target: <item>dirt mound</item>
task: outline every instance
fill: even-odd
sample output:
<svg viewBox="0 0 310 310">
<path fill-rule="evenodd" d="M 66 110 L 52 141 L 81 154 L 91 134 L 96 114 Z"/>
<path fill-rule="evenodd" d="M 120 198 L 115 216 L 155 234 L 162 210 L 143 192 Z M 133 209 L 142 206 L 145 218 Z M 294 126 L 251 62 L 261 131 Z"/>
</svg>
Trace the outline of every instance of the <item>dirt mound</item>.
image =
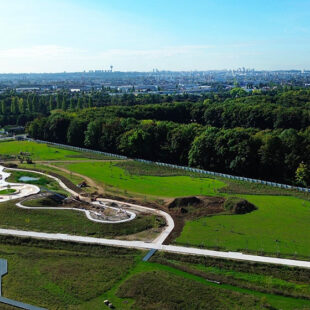
<svg viewBox="0 0 310 310">
<path fill-rule="evenodd" d="M 196 206 L 202 203 L 202 200 L 194 196 L 190 197 L 184 197 L 176 198 L 171 202 L 167 204 L 168 209 L 180 208 L 185 207 L 192 206 Z"/>
<path fill-rule="evenodd" d="M 221 213 L 225 211 L 224 206 L 225 199 L 221 197 L 197 196 L 191 196 L 189 197 L 183 197 L 167 200 L 166 199 L 165 204 L 163 210 L 169 213 L 173 217 L 175 224 L 175 228 L 165 241 L 164 243 L 168 244 L 178 237 L 182 231 L 186 220 L 191 220 L 196 219 L 207 216 L 210 216 Z"/>
<path fill-rule="evenodd" d="M 224 206 L 225 210 L 227 210 L 234 214 L 246 214 L 251 212 L 257 210 L 257 207 L 251 203 L 244 199 L 242 199 L 235 197 L 230 197 L 225 201 Z"/>
</svg>

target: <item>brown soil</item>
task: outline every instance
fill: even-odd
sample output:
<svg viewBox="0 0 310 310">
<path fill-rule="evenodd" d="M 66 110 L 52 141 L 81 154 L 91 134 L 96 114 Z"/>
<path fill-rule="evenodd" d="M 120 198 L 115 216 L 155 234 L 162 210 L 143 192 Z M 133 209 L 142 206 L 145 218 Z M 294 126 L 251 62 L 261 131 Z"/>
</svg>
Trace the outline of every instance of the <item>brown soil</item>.
<svg viewBox="0 0 310 310">
<path fill-rule="evenodd" d="M 169 244 L 174 240 L 180 235 L 187 220 L 191 220 L 206 216 L 210 216 L 216 214 L 224 212 L 224 205 L 225 199 L 221 197 L 216 197 L 202 196 L 194 197 L 185 197 L 167 200 L 165 206 L 165 211 L 171 215 L 174 220 L 175 224 L 175 228 L 165 241 L 164 244 Z"/>
</svg>

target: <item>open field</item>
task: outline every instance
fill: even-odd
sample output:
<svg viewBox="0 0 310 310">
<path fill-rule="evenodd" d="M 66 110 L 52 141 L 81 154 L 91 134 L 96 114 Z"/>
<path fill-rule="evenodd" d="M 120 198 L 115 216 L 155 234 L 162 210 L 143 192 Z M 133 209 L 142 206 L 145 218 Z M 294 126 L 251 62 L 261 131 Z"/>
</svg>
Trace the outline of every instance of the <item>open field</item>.
<svg viewBox="0 0 310 310">
<path fill-rule="evenodd" d="M 240 292 L 247 293 L 251 292 L 254 296 L 262 298 L 276 309 L 310 309 L 310 290 L 309 281 L 310 271 L 280 266 L 275 266 L 235 261 L 230 261 L 205 257 L 177 255 L 170 253 L 157 253 L 150 261 L 156 262 L 202 278 L 221 283 L 220 287 Z M 208 283 L 211 285 L 220 286 L 213 283 Z"/>
<path fill-rule="evenodd" d="M 92 163 L 71 163 L 65 164 L 65 167 L 73 171 L 89 177 L 100 183 L 104 186 L 112 186 L 129 192 L 160 197 L 175 197 L 195 195 L 215 195 L 218 189 L 224 186 L 226 184 L 215 179 L 203 178 L 195 178 L 188 176 L 169 176 L 165 177 L 155 176 L 149 176 L 130 174 L 125 170 L 117 166 L 117 164 L 106 162 L 96 162 Z"/>
<path fill-rule="evenodd" d="M 136 257 L 139 253 L 133 250 L 78 246 L 67 244 L 57 246 L 43 242 L 44 248 L 33 247 L 31 243 L 25 246 L 1 244 L 1 258 L 8 259 L 9 271 L 8 275 L 3 278 L 3 294 L 5 297 L 52 309 L 76 309 L 82 304 L 90 300 L 95 299 L 100 296 L 114 285 L 133 267 Z"/>
<path fill-rule="evenodd" d="M 74 163 L 63 155 L 63 162 L 53 163 L 60 168 L 64 167 L 72 173 L 54 169 L 42 163 L 35 165 L 27 165 L 27 168 L 45 169 L 49 172 L 55 172 L 69 179 L 76 184 L 83 180 L 83 175 L 93 179 L 107 193 L 113 192 L 123 197 L 140 198 L 144 197 L 145 201 L 161 201 L 165 198 L 198 195 L 222 196 L 237 195 L 248 200 L 258 207 L 258 210 L 246 215 L 223 215 L 196 219 L 187 221 L 184 230 L 176 241 L 179 244 L 238 251 L 246 251 L 254 253 L 306 258 L 310 256 L 309 230 L 308 226 L 310 214 L 308 201 L 296 197 L 307 199 L 307 195 L 266 186 L 222 179 L 208 178 L 195 174 L 173 169 L 131 161 L 110 161 L 78 162 Z M 28 221 L 26 223 L 24 215 L 18 224 L 15 220 L 2 219 L 2 223 L 7 227 L 24 228 L 28 229 L 29 225 L 35 230 L 44 227 L 52 226 L 51 230 L 60 229 L 61 232 L 76 233 L 98 236 L 117 236 L 116 231 L 108 229 L 88 228 L 82 215 L 75 214 L 67 216 L 61 221 L 62 214 L 52 213 L 52 219 L 63 224 L 54 224 L 53 221 L 48 221 L 49 216 L 27 215 Z M 128 229 L 129 234 L 139 233 L 140 228 L 136 231 Z M 39 151 L 47 146 L 35 144 Z M 127 228 L 119 234 L 124 235 Z M 140 227 L 149 227 L 145 223 Z M 31 226 L 34 220 L 35 225 Z"/>
<path fill-rule="evenodd" d="M 181 235 L 176 241 L 179 244 L 187 244 L 212 248 L 220 248 L 235 251 L 247 250 L 251 252 L 268 253 L 276 253 L 284 255 L 297 256 L 303 256 L 309 258 L 310 254 L 310 239 L 305 236 L 310 236 L 310 227 L 308 224 L 310 220 L 310 202 L 293 197 L 248 195 L 243 197 L 258 207 L 258 210 L 244 215 L 226 215 L 209 217 L 187 222 Z"/>
<path fill-rule="evenodd" d="M 90 153 L 78 152 L 70 150 L 53 147 L 46 144 L 41 144 L 30 141 L 4 141 L 0 143 L 0 155 L 17 155 L 21 152 L 25 153 L 29 153 L 33 161 L 42 160 L 51 160 L 49 161 L 58 160 L 73 160 L 96 159 L 113 159 L 103 155 Z"/>
<path fill-rule="evenodd" d="M 91 309 L 96 310 L 103 309 L 103 301 L 108 298 L 119 310 L 133 309 L 137 310 L 152 309 L 210 309 L 210 305 L 215 309 L 267 309 L 266 305 L 270 305 L 277 309 L 289 310 L 298 309 L 310 309 L 310 301 L 302 298 L 286 297 L 279 295 L 260 291 L 259 284 L 251 289 L 225 283 L 226 278 L 222 277 L 222 284 L 220 285 L 206 281 L 212 275 L 208 270 L 203 274 L 195 274 L 195 270 L 201 268 L 201 264 L 192 260 L 189 270 L 181 270 L 190 263 L 182 262 L 179 256 L 171 254 L 166 258 L 156 254 L 153 261 L 145 263 L 141 261 L 146 252 L 126 249 L 74 244 L 69 243 L 32 240 L 7 237 L 0 237 L 1 257 L 8 260 L 9 272 L 3 279 L 3 293 L 5 297 L 11 298 L 51 309 L 75 309 L 82 310 Z M 226 268 L 231 269 L 231 273 L 239 274 L 241 267 L 232 262 L 226 262 Z M 280 267 L 274 267 L 261 265 L 263 270 L 271 274 L 278 272 Z M 248 276 L 254 275 L 248 265 L 244 263 Z M 266 281 L 271 277 L 261 274 L 261 281 Z M 291 275 L 296 277 L 298 270 L 291 269 Z M 278 281 L 295 284 L 279 277 Z M 299 279 L 301 285 L 308 287 L 306 283 Z M 169 261 L 176 262 L 175 266 L 169 265 Z M 163 262 L 158 262 L 159 257 Z"/>
</svg>

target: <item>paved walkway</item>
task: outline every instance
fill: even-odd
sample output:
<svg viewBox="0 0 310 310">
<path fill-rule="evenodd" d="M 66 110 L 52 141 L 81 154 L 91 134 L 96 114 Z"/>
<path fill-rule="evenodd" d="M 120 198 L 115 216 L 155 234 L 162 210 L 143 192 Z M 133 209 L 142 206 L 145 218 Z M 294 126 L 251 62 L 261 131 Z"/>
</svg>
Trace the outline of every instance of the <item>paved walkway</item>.
<svg viewBox="0 0 310 310">
<path fill-rule="evenodd" d="M 219 258 L 254 262 L 272 264 L 289 266 L 293 267 L 310 268 L 310 262 L 306 261 L 303 261 L 262 256 L 250 255 L 237 252 L 229 252 L 217 251 L 195 248 L 170 245 L 164 245 L 156 243 L 149 243 L 141 241 L 133 241 L 119 240 L 99 238 L 79 236 L 64 234 L 41 233 L 39 232 L 24 231 L 5 229 L 0 229 L 0 235 L 8 235 L 20 237 L 29 237 L 37 239 L 67 241 L 79 243 L 93 244 L 140 249 L 147 250 L 155 249 L 161 251 L 181 254 L 190 255 L 196 255 Z"/>
</svg>

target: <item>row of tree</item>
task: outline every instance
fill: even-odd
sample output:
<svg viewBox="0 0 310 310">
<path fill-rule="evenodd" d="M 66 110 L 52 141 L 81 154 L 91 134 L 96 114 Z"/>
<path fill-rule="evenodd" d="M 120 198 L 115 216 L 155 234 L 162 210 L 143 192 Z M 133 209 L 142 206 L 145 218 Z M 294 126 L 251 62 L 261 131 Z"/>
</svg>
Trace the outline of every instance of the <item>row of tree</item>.
<svg viewBox="0 0 310 310">
<path fill-rule="evenodd" d="M 14 119 L 20 122 L 35 118 L 40 115 L 48 116 L 55 110 L 67 111 L 73 113 L 83 111 L 85 117 L 90 119 L 95 115 L 128 118 L 162 120 L 184 123 L 196 122 L 202 125 L 208 125 L 221 128 L 232 128 L 237 127 L 266 129 L 283 128 L 289 128 L 302 129 L 310 126 L 310 90 L 297 90 L 272 92 L 267 94 L 256 91 L 248 94 L 244 89 L 236 88 L 228 92 L 218 93 L 207 93 L 202 96 L 184 95 L 165 96 L 152 94 L 138 95 L 131 94 L 111 95 L 104 92 L 78 93 L 61 92 L 51 95 L 39 95 L 35 93 L 19 94 L 12 92 L 8 92 L 0 95 L 0 125 L 16 125 L 11 123 Z"/>
<path fill-rule="evenodd" d="M 250 128 L 234 128 L 226 129 L 200 125 L 196 123 L 182 124 L 167 121 L 139 120 L 132 118 L 98 118 L 89 122 L 86 118 L 74 117 L 67 113 L 55 113 L 47 118 L 38 118 L 29 125 L 28 132 L 34 138 L 115 153 L 123 154 L 132 157 L 192 166 L 215 171 L 250 177 L 266 179 L 274 181 L 294 183 L 296 171 L 301 164 L 307 167 L 310 163 L 310 128 L 300 131 L 293 129 L 261 130 Z M 305 185 L 308 181 L 305 177 L 304 181 L 298 180 Z"/>
</svg>

